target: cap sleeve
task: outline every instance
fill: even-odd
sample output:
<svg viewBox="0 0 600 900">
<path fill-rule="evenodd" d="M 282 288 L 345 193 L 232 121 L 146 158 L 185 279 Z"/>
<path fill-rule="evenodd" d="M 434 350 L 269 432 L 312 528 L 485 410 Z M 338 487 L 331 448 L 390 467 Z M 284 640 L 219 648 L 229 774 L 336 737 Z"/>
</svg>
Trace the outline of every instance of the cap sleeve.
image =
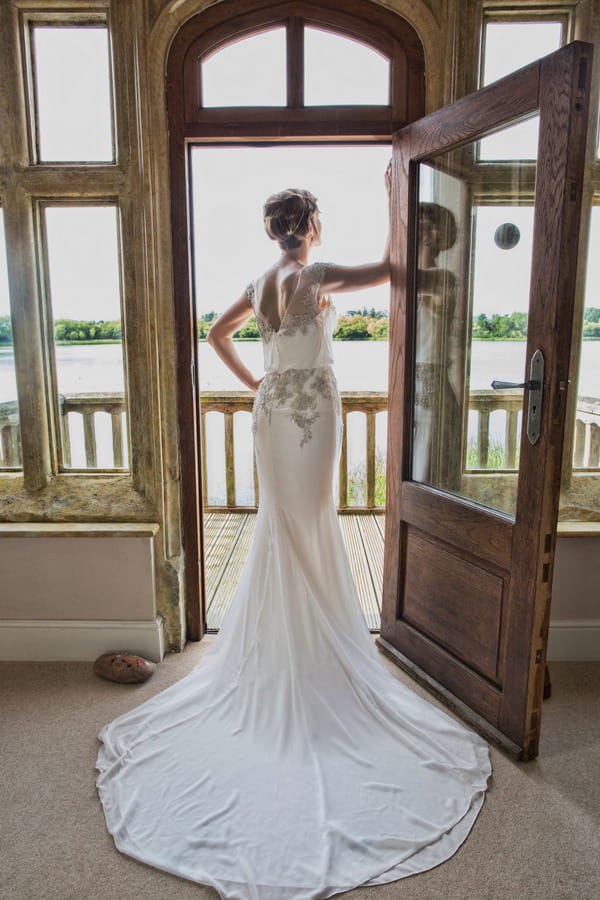
<svg viewBox="0 0 600 900">
<path fill-rule="evenodd" d="M 320 284 L 323 280 L 327 269 L 331 267 L 334 263 L 326 262 L 316 262 L 310 266 L 312 278 L 313 283 L 317 283 Z"/>
</svg>

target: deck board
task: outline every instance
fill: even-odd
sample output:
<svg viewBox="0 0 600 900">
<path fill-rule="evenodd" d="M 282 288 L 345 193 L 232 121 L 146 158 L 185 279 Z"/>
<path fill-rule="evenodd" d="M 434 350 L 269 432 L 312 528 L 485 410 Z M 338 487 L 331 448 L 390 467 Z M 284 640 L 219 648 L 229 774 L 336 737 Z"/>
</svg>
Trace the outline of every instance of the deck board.
<svg viewBox="0 0 600 900">
<path fill-rule="evenodd" d="M 243 521 L 235 537 L 235 543 L 228 558 L 218 585 L 213 594 L 207 613 L 210 613 L 210 620 L 214 623 L 211 627 L 220 628 L 224 615 L 228 608 L 240 578 L 243 567 L 247 558 L 255 527 L 255 514 L 245 514 L 240 517 Z"/>
<path fill-rule="evenodd" d="M 383 575 L 384 544 L 382 532 L 376 519 L 384 519 L 381 515 L 377 516 L 360 516 L 364 521 L 360 523 L 361 529 L 361 534 L 365 549 L 365 557 L 368 563 L 370 570 L 376 595 L 380 598 L 382 593 Z"/>
<path fill-rule="evenodd" d="M 207 595 L 207 627 L 210 632 L 219 629 L 232 598 L 248 553 L 254 532 L 256 515 L 252 513 L 234 511 L 229 513 L 205 513 L 204 520 L 205 554 L 205 579 Z M 349 558 L 352 575 L 358 591 L 361 608 L 370 631 L 379 631 L 380 624 L 383 565 L 383 535 L 384 517 L 380 514 L 344 514 L 339 517 L 343 538 Z"/>
<path fill-rule="evenodd" d="M 239 536 L 244 527 L 246 515 L 231 513 L 211 514 L 205 517 L 205 577 L 207 604 L 207 616 L 211 621 L 210 628 L 219 628 L 224 612 L 219 609 L 222 599 L 215 604 L 214 599 L 232 556 L 235 557 Z M 215 617 L 215 624 L 211 624 L 213 613 Z M 206 526 L 209 519 L 210 532 Z M 212 540 L 208 535 L 212 533 Z"/>
<path fill-rule="evenodd" d="M 364 542 L 362 533 L 364 526 L 359 520 L 364 517 L 347 514 L 339 517 L 342 533 L 350 561 L 350 566 L 354 582 L 357 588 L 362 610 L 370 629 L 378 627 L 379 612 L 379 605 Z"/>
</svg>

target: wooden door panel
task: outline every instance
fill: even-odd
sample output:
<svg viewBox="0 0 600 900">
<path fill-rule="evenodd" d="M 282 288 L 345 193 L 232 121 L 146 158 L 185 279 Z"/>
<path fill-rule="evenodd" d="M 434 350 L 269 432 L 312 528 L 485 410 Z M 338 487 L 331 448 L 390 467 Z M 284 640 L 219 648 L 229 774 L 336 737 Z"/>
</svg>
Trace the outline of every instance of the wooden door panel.
<svg viewBox="0 0 600 900">
<path fill-rule="evenodd" d="M 394 137 L 394 187 L 392 203 L 392 305 L 390 319 L 390 357 L 386 539 L 381 634 L 377 642 L 383 651 L 430 687 L 487 736 L 523 760 L 537 755 L 543 690 L 570 349 L 592 51 L 590 44 L 576 42 L 483 90 L 408 126 Z M 532 354 L 540 348 L 545 359 L 540 437 L 532 443 L 523 424 L 518 458 L 508 466 L 506 491 L 473 490 L 478 475 L 466 461 L 468 396 L 477 386 L 472 367 L 471 325 L 481 291 L 467 272 L 476 265 L 477 225 L 485 207 L 532 207 L 532 229 L 529 247 L 531 275 L 520 291 L 528 304 L 528 329 L 521 380 L 527 382 Z M 501 132 L 528 115 L 539 121 L 538 160 L 485 161 L 481 141 L 486 134 Z M 527 388 L 519 393 L 525 423 L 528 400 Z M 437 239 L 427 221 L 438 209 Z M 457 362 L 461 370 L 452 382 L 450 375 Z M 437 253 L 427 255 L 436 239 Z M 493 378 L 508 380 L 500 370 Z M 455 217 L 454 238 L 449 223 Z"/>
<path fill-rule="evenodd" d="M 467 664 L 478 673 L 497 683 L 500 673 L 500 654 L 503 598 L 506 579 L 462 558 L 460 553 L 451 553 L 437 542 L 426 539 L 410 527 L 407 532 L 405 565 L 406 571 L 401 614 L 404 620 L 435 641 L 443 648 Z"/>
<path fill-rule="evenodd" d="M 472 553 L 478 557 L 482 556 L 490 563 L 507 570 L 510 565 L 512 546 L 512 523 L 503 517 L 495 515 L 457 497 L 450 497 L 437 491 L 428 489 L 407 480 L 402 486 L 402 496 L 403 520 L 442 540 L 463 548 L 464 553 Z"/>
<path fill-rule="evenodd" d="M 477 673 L 468 665 L 444 649 L 434 640 L 411 626 L 403 619 L 398 619 L 389 643 L 395 649 L 389 655 L 393 660 L 412 673 L 420 681 L 433 688 L 437 694 L 445 700 L 451 700 L 451 705 L 458 706 L 457 699 L 464 703 L 464 708 L 472 711 L 496 729 L 500 727 L 500 718 L 502 689 Z M 489 737 L 501 738 L 490 730 Z M 386 644 L 381 647 L 386 650 Z"/>
</svg>

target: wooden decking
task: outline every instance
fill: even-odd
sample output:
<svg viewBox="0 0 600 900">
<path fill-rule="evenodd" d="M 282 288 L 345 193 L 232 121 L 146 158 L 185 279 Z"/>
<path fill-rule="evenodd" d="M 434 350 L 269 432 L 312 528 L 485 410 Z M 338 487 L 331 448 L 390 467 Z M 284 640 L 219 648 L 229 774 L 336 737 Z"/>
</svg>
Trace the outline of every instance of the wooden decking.
<svg viewBox="0 0 600 900">
<path fill-rule="evenodd" d="M 213 513 L 207 512 L 204 519 L 205 545 L 205 577 L 207 589 L 207 625 L 209 632 L 218 630 L 231 600 L 249 550 L 255 526 L 255 514 L 245 512 Z M 369 629 L 374 632 L 379 631 L 380 625 L 381 599 L 383 566 L 384 518 L 382 514 L 342 514 L 339 518 L 354 580 L 358 590 L 362 610 Z"/>
</svg>

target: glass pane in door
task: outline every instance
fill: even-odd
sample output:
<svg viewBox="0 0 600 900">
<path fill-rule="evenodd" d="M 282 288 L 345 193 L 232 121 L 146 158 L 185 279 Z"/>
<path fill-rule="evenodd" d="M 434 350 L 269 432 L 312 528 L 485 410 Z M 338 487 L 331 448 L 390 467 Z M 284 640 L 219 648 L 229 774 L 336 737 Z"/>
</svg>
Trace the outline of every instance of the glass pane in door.
<svg viewBox="0 0 600 900">
<path fill-rule="evenodd" d="M 491 388 L 493 380 L 519 384 L 526 380 L 526 345 L 534 218 L 535 162 L 520 160 L 492 164 L 479 161 L 477 141 L 419 163 L 418 185 L 412 457 L 411 478 L 513 516 L 515 507 L 520 434 L 525 399 L 522 387 Z"/>
</svg>

